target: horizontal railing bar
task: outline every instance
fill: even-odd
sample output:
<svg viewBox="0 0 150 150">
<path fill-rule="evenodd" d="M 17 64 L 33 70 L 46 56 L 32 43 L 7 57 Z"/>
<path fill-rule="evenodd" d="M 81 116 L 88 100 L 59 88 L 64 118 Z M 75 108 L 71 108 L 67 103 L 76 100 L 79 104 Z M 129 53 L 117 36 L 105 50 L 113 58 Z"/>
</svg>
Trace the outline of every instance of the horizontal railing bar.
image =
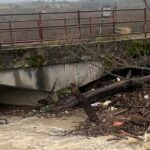
<svg viewBox="0 0 150 150">
<path fill-rule="evenodd" d="M 71 27 L 75 27 L 79 25 L 77 24 L 71 24 L 69 25 L 68 25 L 64 26 L 66 25 L 52 26 L 45 26 L 41 27 L 44 29 L 45 28 L 60 28 Z M 97 25 L 106 25 L 110 24 L 110 25 L 114 23 L 112 22 L 103 22 L 105 23 L 101 23 L 89 24 L 81 24 L 81 26 L 86 26 L 87 27 Z M 14 30 L 23 30 L 26 29 L 24 30 L 29 29 L 39 29 L 39 27 L 37 26 L 32 26 L 34 27 L 30 27 L 16 28 L 12 28 L 12 32 Z M 136 21 L 118 21 L 114 22 L 117 24 L 118 23 L 131 23 L 138 22 L 136 23 L 141 22 L 145 22 L 142 20 L 136 20 L 138 21 L 134 20 Z M 9 30 L 9 28 L 1 28 L 0 31 L 5 30 Z"/>
<path fill-rule="evenodd" d="M 63 21 L 64 21 L 64 19 L 68 20 L 77 20 L 77 18 L 65 18 L 63 19 L 46 19 L 41 20 L 42 22 L 45 21 L 60 21 L 58 20 Z M 37 19 L 35 20 L 26 20 L 18 21 L 20 20 L 16 21 L 18 20 L 12 20 L 11 23 L 15 23 L 28 22 L 36 22 L 39 20 Z M 133 21 L 131 22 L 137 22 L 135 21 L 139 22 L 137 21 L 141 22 L 145 20 L 132 20 L 129 22 Z M 99 19 L 104 17 L 91 17 L 91 19 Z M 90 17 L 87 17 L 83 18 L 79 18 L 82 20 L 88 20 L 89 18 Z M 3 21 L 5 22 L 0 22 L 0 24 L 5 23 L 9 23 L 9 21 Z M 121 22 L 121 23 L 128 22 L 130 21 L 125 21 Z M 116 21 L 116 23 L 120 23 L 119 21 Z M 147 21 L 150 21 L 150 19 L 147 19 Z"/>
<path fill-rule="evenodd" d="M 40 21 L 63 21 L 64 19 L 69 20 L 77 20 L 77 18 L 65 18 L 61 19 L 62 18 L 58 19 L 43 19 Z M 33 20 L 21 20 L 23 21 L 17 20 L 19 21 L 15 20 L 11 20 L 12 23 L 16 23 L 25 22 L 36 22 L 39 20 L 37 19 Z M 3 21 L 5 22 L 0 22 L 0 24 L 4 23 L 8 23 L 10 21 Z M 103 18 L 101 17 L 93 17 L 93 19 L 96 18 Z M 81 18 L 83 20 L 88 19 L 90 18 Z"/>
</svg>

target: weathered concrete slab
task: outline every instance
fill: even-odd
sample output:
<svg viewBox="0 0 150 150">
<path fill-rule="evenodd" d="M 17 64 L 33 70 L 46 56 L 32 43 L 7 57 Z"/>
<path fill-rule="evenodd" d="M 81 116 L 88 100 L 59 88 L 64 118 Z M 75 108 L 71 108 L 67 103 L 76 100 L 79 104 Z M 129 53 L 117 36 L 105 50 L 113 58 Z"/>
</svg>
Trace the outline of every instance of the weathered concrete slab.
<svg viewBox="0 0 150 150">
<path fill-rule="evenodd" d="M 121 53 L 127 49 L 134 40 L 123 40 L 119 41 L 119 40 L 115 42 L 113 41 L 98 42 L 92 43 L 86 43 L 67 45 L 51 45 L 45 44 L 37 46 L 29 47 L 17 47 L 1 49 L 0 52 L 0 69 L 22 68 L 27 67 L 36 67 L 49 65 L 64 64 L 74 63 L 81 62 L 81 61 L 78 57 L 85 61 L 96 61 L 98 60 L 97 55 L 98 53 L 100 55 L 106 53 Z M 143 39 L 140 39 L 135 41 L 142 43 L 146 41 Z M 146 39 L 147 43 L 150 39 Z"/>
<path fill-rule="evenodd" d="M 90 82 L 99 78 L 102 72 L 94 66 L 90 64 L 92 63 L 90 62 L 86 62 L 84 63 L 74 63 L 68 64 L 50 65 L 41 67 L 29 68 L 16 69 L 2 70 L 0 72 L 0 84 L 9 86 L 25 88 L 30 89 L 45 91 L 50 91 L 53 86 L 55 81 L 58 80 L 56 86 L 55 90 L 58 90 L 68 86 L 71 82 L 75 82 L 79 85 L 84 85 Z M 94 64 L 100 67 L 102 67 L 100 62 L 91 62 Z"/>
<path fill-rule="evenodd" d="M 28 89 L 18 88 L 6 86 L 0 86 L 0 103 L 3 104 L 21 105 L 23 105 L 33 106 L 37 105 L 37 102 L 38 100 L 47 98 L 48 94 L 47 92 L 40 91 Z"/>
</svg>

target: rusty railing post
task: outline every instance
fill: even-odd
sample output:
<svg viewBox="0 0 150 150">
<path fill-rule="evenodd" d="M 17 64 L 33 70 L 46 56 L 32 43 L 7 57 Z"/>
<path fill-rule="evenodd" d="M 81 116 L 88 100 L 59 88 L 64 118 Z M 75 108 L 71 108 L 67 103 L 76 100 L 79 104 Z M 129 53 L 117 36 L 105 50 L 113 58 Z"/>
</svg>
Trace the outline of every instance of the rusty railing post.
<svg viewBox="0 0 150 150">
<path fill-rule="evenodd" d="M 39 12 L 39 16 L 38 25 L 39 33 L 39 37 L 42 44 L 43 41 L 43 33 L 42 20 L 42 14 L 43 13 Z"/>
<path fill-rule="evenodd" d="M 78 25 L 79 38 L 81 41 L 81 23 L 80 10 L 77 12 Z"/>
<path fill-rule="evenodd" d="M 65 39 L 68 40 L 68 36 L 67 25 L 67 20 L 68 19 L 64 18 L 64 22 L 65 32 Z"/>
<path fill-rule="evenodd" d="M 144 28 L 145 40 L 147 37 L 147 8 L 145 6 L 144 11 Z"/>
<path fill-rule="evenodd" d="M 12 24 L 10 20 L 9 23 L 9 28 L 10 38 L 12 46 L 14 45 L 14 42 L 12 29 Z"/>
<path fill-rule="evenodd" d="M 115 10 L 113 10 L 113 36 L 115 42 L 116 40 L 116 25 L 115 14 Z"/>
<path fill-rule="evenodd" d="M 0 49 L 2 49 L 2 43 L 0 41 Z"/>
<path fill-rule="evenodd" d="M 89 17 L 89 21 L 90 29 L 89 28 L 90 31 L 90 35 L 92 35 L 92 19 L 93 18 Z"/>
<path fill-rule="evenodd" d="M 113 19 L 113 34 L 114 46 L 115 52 L 116 50 L 116 21 L 115 14 L 116 10 L 117 9 L 113 10 L 113 17 L 112 15 Z"/>
</svg>

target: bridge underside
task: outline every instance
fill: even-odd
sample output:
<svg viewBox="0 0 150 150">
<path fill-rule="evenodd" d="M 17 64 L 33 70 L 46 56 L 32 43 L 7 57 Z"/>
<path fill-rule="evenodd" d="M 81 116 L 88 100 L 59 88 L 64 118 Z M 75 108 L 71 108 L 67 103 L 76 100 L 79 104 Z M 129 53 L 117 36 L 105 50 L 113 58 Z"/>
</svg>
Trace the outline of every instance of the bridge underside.
<svg viewBox="0 0 150 150">
<path fill-rule="evenodd" d="M 19 105 L 23 105 L 34 106 L 36 105 L 38 100 L 43 99 L 45 99 L 47 97 L 48 93 L 46 92 L 34 90 L 21 88 L 12 87 L 8 86 L 0 85 L 0 104 L 6 104 Z"/>
</svg>

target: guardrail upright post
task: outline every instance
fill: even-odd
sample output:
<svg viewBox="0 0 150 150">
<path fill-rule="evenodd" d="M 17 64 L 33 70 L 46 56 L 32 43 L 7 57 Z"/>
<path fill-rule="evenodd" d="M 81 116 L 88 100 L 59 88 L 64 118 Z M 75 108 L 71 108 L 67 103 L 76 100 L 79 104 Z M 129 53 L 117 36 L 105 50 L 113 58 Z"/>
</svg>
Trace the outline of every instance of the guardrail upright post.
<svg viewBox="0 0 150 150">
<path fill-rule="evenodd" d="M 42 44 L 43 41 L 43 33 L 42 20 L 42 14 L 43 13 L 39 12 L 39 18 L 38 23 L 39 33 L 39 37 Z"/>
<path fill-rule="evenodd" d="M 14 45 L 14 42 L 12 29 L 12 24 L 10 20 L 9 23 L 9 28 L 10 38 L 12 46 Z"/>
<path fill-rule="evenodd" d="M 116 40 L 116 26 L 115 23 L 116 25 L 115 20 L 116 22 L 115 17 L 115 10 L 113 10 L 113 37 L 115 42 Z"/>
<path fill-rule="evenodd" d="M 113 10 L 113 15 L 112 13 L 113 17 L 113 34 L 114 46 L 115 52 L 116 50 L 116 19 L 115 14 L 116 10 Z"/>
<path fill-rule="evenodd" d="M 91 17 L 89 17 L 89 21 L 90 29 L 90 35 L 92 35 L 92 21 Z"/>
<path fill-rule="evenodd" d="M 81 22 L 80 18 L 81 20 L 80 13 L 80 9 L 77 13 L 78 22 L 78 26 L 79 38 L 81 41 L 81 27 L 80 24 L 81 26 Z"/>
<path fill-rule="evenodd" d="M 64 22 L 65 32 L 65 39 L 68 40 L 68 36 L 67 25 L 67 20 L 68 19 L 64 18 Z"/>
<path fill-rule="evenodd" d="M 144 11 L 144 30 L 145 38 L 147 38 L 147 8 L 145 6 Z"/>
</svg>

